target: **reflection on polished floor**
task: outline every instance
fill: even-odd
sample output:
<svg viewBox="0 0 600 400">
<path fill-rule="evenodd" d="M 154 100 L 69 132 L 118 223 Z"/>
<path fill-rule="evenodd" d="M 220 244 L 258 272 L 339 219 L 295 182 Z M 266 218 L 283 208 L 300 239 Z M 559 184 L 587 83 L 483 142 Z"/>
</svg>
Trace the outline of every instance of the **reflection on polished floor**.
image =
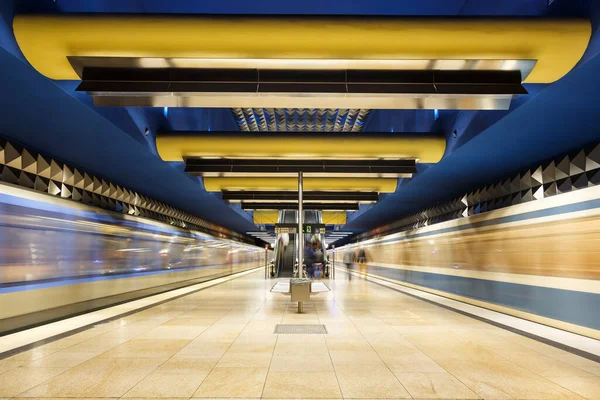
<svg viewBox="0 0 600 400">
<path fill-rule="evenodd" d="M 267 292 L 274 281 L 265 281 L 260 271 L 62 339 L 0 361 L 0 398 L 285 398 L 330 399 L 340 398 L 495 399 L 600 399 L 600 364 L 429 303 L 356 278 L 349 282 L 343 273 L 331 284 L 333 292 L 316 296 L 313 302 L 305 304 L 305 314 L 296 314 L 296 306 L 284 296 Z M 299 324 L 324 323 L 330 333 L 326 335 L 275 335 L 272 328 L 279 323 Z"/>
</svg>

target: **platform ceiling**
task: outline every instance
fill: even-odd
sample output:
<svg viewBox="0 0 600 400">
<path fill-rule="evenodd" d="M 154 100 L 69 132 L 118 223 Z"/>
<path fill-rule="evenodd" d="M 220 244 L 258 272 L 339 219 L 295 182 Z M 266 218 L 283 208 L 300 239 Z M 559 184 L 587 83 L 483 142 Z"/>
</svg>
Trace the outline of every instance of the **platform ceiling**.
<svg viewBox="0 0 600 400">
<path fill-rule="evenodd" d="M 231 109 L 140 108 L 136 107 L 96 108 L 87 95 L 73 92 L 78 82 L 49 80 L 34 70 L 20 53 L 12 32 L 12 19 L 15 13 L 125 13 L 362 15 L 410 16 L 415 15 L 479 17 L 487 16 L 544 17 L 588 17 L 593 23 L 593 36 L 586 53 L 577 67 L 561 80 L 550 85 L 526 85 L 529 94 L 514 101 L 509 111 L 440 111 L 437 119 L 432 110 L 372 110 L 361 129 L 366 132 L 419 132 L 446 136 L 448 143 L 445 159 L 434 165 L 421 165 L 417 174 L 411 179 L 403 180 L 395 193 L 383 196 L 381 201 L 369 209 L 350 214 L 346 228 L 357 232 L 373 228 L 462 193 L 600 138 L 600 68 L 598 24 L 600 19 L 600 2 L 592 0 L 529 0 L 482 1 L 478 0 L 388 0 L 333 1 L 313 0 L 291 2 L 268 0 L 253 2 L 238 0 L 204 1 L 174 0 L 131 1 L 125 0 L 38 0 L 20 1 L 4 0 L 0 6 L 0 135 L 81 167 L 120 184 L 231 229 L 244 232 L 254 228 L 249 213 L 230 208 L 215 195 L 205 191 L 200 180 L 183 174 L 182 165 L 165 163 L 155 154 L 154 135 L 158 130 L 235 131 L 239 129 Z M 268 45 L 241 42 L 241 46 Z"/>
</svg>

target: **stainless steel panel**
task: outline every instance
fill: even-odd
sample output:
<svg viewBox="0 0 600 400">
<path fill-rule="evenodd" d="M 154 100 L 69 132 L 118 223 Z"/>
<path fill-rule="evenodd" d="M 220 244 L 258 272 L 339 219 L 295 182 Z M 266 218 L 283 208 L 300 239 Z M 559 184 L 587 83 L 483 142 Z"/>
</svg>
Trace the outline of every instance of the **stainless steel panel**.
<svg viewBox="0 0 600 400">
<path fill-rule="evenodd" d="M 111 94 L 94 93 L 93 97 L 95 106 L 169 107 L 226 108 L 251 108 L 255 107 L 270 108 L 338 108 L 391 109 L 430 109 L 479 110 L 508 110 L 514 95 L 444 95 L 440 94 L 420 95 L 395 95 L 391 94 L 381 95 L 368 94 L 364 95 L 340 94 L 330 95 L 319 93 L 281 93 L 277 94 L 219 93 L 189 94 L 181 93 L 159 94 L 155 95 L 123 96 Z"/>
</svg>

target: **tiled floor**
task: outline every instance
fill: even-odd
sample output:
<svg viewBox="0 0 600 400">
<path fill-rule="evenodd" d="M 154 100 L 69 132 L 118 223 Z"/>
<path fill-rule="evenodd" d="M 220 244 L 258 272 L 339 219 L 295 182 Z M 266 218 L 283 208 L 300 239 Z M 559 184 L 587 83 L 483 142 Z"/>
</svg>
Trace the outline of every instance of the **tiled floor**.
<svg viewBox="0 0 600 400">
<path fill-rule="evenodd" d="M 356 278 L 349 282 L 343 273 L 331 284 L 333 292 L 320 295 L 306 305 L 304 315 L 296 314 L 296 306 L 285 296 L 267 292 L 273 282 L 265 282 L 260 271 L 91 329 L 0 361 L 0 400 L 11 398 L 205 398 L 334 399 L 338 398 L 367 399 L 600 399 L 600 364 L 423 301 Z M 273 327 L 279 323 L 319 323 L 327 325 L 328 335 L 273 335 Z"/>
</svg>

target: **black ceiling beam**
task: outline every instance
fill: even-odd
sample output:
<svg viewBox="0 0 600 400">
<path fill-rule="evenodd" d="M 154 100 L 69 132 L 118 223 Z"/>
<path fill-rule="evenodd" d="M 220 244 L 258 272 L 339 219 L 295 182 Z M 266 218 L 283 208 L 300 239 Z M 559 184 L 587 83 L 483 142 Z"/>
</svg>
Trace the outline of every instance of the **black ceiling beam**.
<svg viewBox="0 0 600 400">
<path fill-rule="evenodd" d="M 396 160 L 364 160 L 348 159 L 344 160 L 314 159 L 233 159 L 223 158 L 219 159 L 205 158 L 186 158 L 185 172 L 197 176 L 213 177 L 218 176 L 224 177 L 229 176 L 281 176 L 281 174 L 295 174 L 302 172 L 308 176 L 322 175 L 331 177 L 348 175 L 354 177 L 360 176 L 405 177 L 416 172 L 416 161 L 404 159 Z"/>
<path fill-rule="evenodd" d="M 102 94 L 119 93 L 124 95 L 136 93 L 310 93 L 363 94 L 371 93 L 384 94 L 464 94 L 475 95 L 498 94 L 514 95 L 527 93 L 521 82 L 521 71 L 483 70 L 296 70 L 288 69 L 282 70 L 186 68 L 83 67 L 82 82 L 75 90 Z"/>
<path fill-rule="evenodd" d="M 261 201 L 298 201 L 298 192 L 292 191 L 222 191 L 222 199 L 228 201 L 246 201 L 250 200 Z M 328 202 L 342 201 L 369 202 L 374 202 L 378 201 L 379 196 L 377 192 L 340 192 L 318 191 L 303 191 L 303 201 L 310 202 L 330 201 Z"/>
<path fill-rule="evenodd" d="M 329 210 L 352 211 L 358 210 L 359 206 L 358 203 L 303 203 L 303 210 Z M 294 210 L 298 209 L 298 203 L 260 203 L 250 202 L 252 203 L 241 202 L 241 208 L 245 210 Z"/>
</svg>

